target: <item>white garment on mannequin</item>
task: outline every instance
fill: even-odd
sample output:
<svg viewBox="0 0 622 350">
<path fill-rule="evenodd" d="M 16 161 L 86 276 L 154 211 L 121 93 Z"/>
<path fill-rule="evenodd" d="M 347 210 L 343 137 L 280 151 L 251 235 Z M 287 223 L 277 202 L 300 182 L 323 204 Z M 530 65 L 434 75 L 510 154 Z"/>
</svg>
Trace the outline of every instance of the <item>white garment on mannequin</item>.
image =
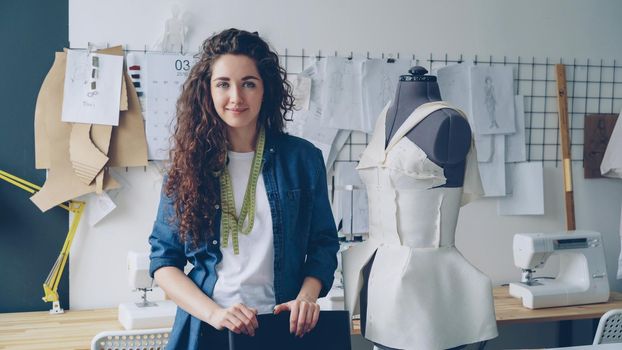
<svg viewBox="0 0 622 350">
<path fill-rule="evenodd" d="M 473 145 L 467 156 L 464 187 L 459 188 L 437 187 L 445 184 L 443 169 L 428 159 L 426 154 L 413 142 L 404 136 L 422 120 L 436 110 L 452 107 L 443 102 L 432 102 L 419 106 L 402 125 L 384 149 L 386 108 L 378 119 L 373 136 L 357 167 L 368 192 L 370 215 L 369 221 L 370 229 L 368 240 L 343 252 L 343 265 L 346 306 L 352 315 L 359 313 L 359 295 L 363 282 L 361 270 L 376 253 L 369 277 L 365 337 L 378 344 L 398 349 L 445 349 L 494 338 L 497 333 L 490 279 L 470 264 L 454 246 L 454 236 L 460 207 L 482 194 Z"/>
</svg>

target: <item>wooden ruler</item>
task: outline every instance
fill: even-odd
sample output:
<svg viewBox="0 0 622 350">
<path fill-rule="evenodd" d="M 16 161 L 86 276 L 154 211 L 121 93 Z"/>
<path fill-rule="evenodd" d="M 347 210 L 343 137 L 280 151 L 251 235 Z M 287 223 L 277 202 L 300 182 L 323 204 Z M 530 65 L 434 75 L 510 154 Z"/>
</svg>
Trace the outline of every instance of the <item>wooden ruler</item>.
<svg viewBox="0 0 622 350">
<path fill-rule="evenodd" d="M 559 128 L 561 139 L 562 161 L 563 167 L 565 199 L 566 219 L 566 230 L 576 230 L 573 193 L 572 175 L 571 148 L 569 136 L 568 110 L 567 107 L 567 88 L 565 72 L 565 65 L 561 64 L 556 64 L 556 77 L 558 92 L 558 99 Z"/>
</svg>

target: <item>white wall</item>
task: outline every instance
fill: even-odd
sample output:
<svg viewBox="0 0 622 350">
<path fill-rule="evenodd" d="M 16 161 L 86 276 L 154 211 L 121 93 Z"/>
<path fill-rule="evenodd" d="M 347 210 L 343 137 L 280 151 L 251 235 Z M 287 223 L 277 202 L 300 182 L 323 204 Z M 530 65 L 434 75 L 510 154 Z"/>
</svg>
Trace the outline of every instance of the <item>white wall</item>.
<svg viewBox="0 0 622 350">
<path fill-rule="evenodd" d="M 187 46 L 192 51 L 211 33 L 229 27 L 257 30 L 279 50 L 332 53 L 337 50 L 340 55 L 384 52 L 411 55 L 450 54 L 507 56 L 621 60 L 622 52 L 619 37 L 622 32 L 622 2 L 614 0 L 584 1 L 577 0 L 521 1 L 502 0 L 438 1 L 401 0 L 380 2 L 348 0 L 286 1 L 271 0 L 253 1 L 185 1 L 176 2 L 186 11 L 191 30 Z M 125 271 L 125 255 L 129 249 L 148 249 L 147 240 L 157 205 L 160 180 L 156 169 L 120 171 L 130 187 L 121 192 L 116 199 L 118 209 L 94 228 L 81 224 L 72 249 L 70 276 L 70 302 L 72 308 L 112 307 L 123 301 L 136 299 L 127 286 Z M 564 219 L 561 169 L 545 164 L 545 216 L 502 217 L 496 216 L 496 201 L 486 199 L 470 204 L 461 211 L 456 242 L 467 258 L 499 284 L 516 280 L 520 273 L 513 265 L 511 255 L 511 236 L 518 232 L 550 232 L 564 229 Z M 162 32 L 173 1 L 157 0 L 110 0 L 105 2 L 93 0 L 69 0 L 69 39 L 72 47 L 86 47 L 88 42 L 122 44 L 131 49 L 150 48 Z M 615 279 L 620 243 L 618 235 L 622 180 L 583 180 L 581 164 L 575 161 L 574 174 L 577 228 L 598 230 L 604 235 L 610 281 L 614 290 L 622 290 L 622 284 Z"/>
<path fill-rule="evenodd" d="M 192 27 L 187 47 L 196 48 L 210 33 L 229 27 L 236 27 L 258 31 L 278 49 L 299 49 L 348 52 L 380 51 L 425 54 L 433 53 L 502 55 L 531 57 L 622 58 L 622 46 L 615 40 L 622 31 L 618 16 L 622 11 L 622 4 L 616 0 L 583 1 L 579 0 L 525 0 L 521 1 L 505 0 L 432 1 L 410 0 L 373 1 L 347 0 L 322 0 L 308 1 L 294 0 L 230 1 L 110 0 L 104 2 L 93 0 L 69 0 L 69 37 L 72 47 L 85 47 L 88 41 L 127 44 L 130 49 L 142 49 L 147 45 L 151 45 L 162 32 L 164 20 L 170 17 L 171 4 L 177 3 L 188 11 L 189 21 Z"/>
</svg>

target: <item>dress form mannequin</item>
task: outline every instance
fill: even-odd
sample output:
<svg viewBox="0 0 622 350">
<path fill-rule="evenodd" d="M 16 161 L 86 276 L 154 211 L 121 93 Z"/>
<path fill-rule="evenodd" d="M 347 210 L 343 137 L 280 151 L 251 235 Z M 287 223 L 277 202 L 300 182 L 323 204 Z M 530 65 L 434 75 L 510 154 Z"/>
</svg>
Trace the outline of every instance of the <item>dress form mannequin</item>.
<svg viewBox="0 0 622 350">
<path fill-rule="evenodd" d="M 427 154 L 428 158 L 444 169 L 444 173 L 447 180 L 445 187 L 459 187 L 463 185 L 465 160 L 471 143 L 471 130 L 467 121 L 456 111 L 449 109 L 441 109 L 431 114 L 407 133 L 406 137 L 415 143 Z M 401 75 L 394 99 L 387 112 L 385 146 L 402 123 L 408 118 L 412 111 L 424 103 L 442 100 L 435 76 L 426 75 L 427 69 L 417 66 L 409 70 L 410 75 Z"/>
<path fill-rule="evenodd" d="M 466 119 L 453 109 L 440 109 L 431 114 L 404 135 L 423 150 L 429 159 L 442 168 L 447 180 L 445 184 L 438 187 L 462 187 L 464 182 L 465 168 L 467 155 L 471 146 L 471 129 Z M 417 66 L 409 70 L 410 75 L 401 75 L 395 96 L 387 111 L 385 129 L 385 148 L 399 128 L 415 109 L 425 103 L 442 100 L 439 87 L 434 76 L 424 75 L 428 72 L 425 68 Z M 360 291 L 361 308 L 360 312 L 362 332 L 365 336 L 367 309 L 368 280 L 375 256 L 362 268 L 363 280 L 363 285 Z M 390 350 L 396 349 L 375 343 L 376 348 Z M 457 346 L 454 350 L 465 348 L 463 346 Z"/>
</svg>

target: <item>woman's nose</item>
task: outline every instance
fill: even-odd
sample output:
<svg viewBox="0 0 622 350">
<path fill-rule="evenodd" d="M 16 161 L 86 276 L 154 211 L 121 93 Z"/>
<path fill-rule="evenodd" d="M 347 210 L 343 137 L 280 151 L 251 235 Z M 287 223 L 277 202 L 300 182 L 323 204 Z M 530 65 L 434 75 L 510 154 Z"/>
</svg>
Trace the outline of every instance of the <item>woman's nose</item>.
<svg viewBox="0 0 622 350">
<path fill-rule="evenodd" d="M 241 102 L 242 100 L 242 93 L 240 88 L 236 86 L 235 86 L 231 89 L 230 90 L 230 94 L 229 98 L 231 102 Z"/>
</svg>

